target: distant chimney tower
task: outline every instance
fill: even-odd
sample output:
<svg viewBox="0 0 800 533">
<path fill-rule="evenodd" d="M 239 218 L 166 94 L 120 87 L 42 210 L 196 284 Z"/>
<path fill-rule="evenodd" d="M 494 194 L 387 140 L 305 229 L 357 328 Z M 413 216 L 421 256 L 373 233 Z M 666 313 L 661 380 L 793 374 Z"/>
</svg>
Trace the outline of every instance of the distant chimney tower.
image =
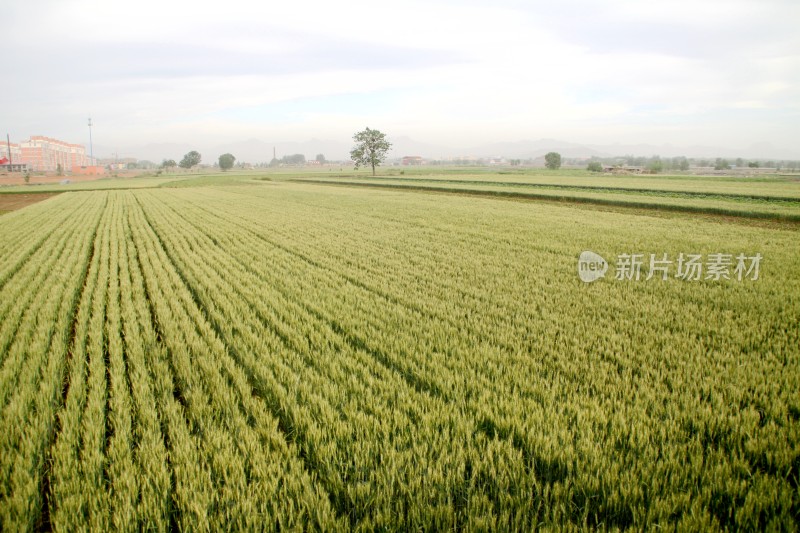
<svg viewBox="0 0 800 533">
<path fill-rule="evenodd" d="M 273 147 L 273 159 L 277 159 L 276 156 L 276 149 L 277 148 Z"/>
</svg>

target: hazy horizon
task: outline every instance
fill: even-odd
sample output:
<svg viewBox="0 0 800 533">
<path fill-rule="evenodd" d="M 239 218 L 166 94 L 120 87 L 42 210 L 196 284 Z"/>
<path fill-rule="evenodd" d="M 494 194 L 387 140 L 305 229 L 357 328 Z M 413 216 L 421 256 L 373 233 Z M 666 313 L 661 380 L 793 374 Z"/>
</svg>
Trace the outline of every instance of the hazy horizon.
<svg viewBox="0 0 800 533">
<path fill-rule="evenodd" d="M 92 117 L 95 155 L 146 158 L 142 146 L 165 144 L 217 147 L 256 139 L 266 143 L 322 141 L 348 144 L 353 133 L 367 126 L 425 145 L 465 150 L 490 144 L 551 139 L 588 146 L 711 147 L 725 152 L 707 155 L 800 159 L 800 36 L 794 27 L 800 18 L 800 4 L 790 1 L 669 1 L 656 4 L 629 1 L 595 2 L 456 1 L 411 2 L 389 6 L 361 0 L 343 7 L 315 1 L 257 5 L 235 0 L 222 6 L 185 2 L 127 4 L 69 0 L 14 2 L 4 8 L 4 105 L 0 123 L 15 142 L 41 134 L 88 145 L 87 118 Z"/>
<path fill-rule="evenodd" d="M 712 159 L 720 157 L 732 160 L 740 157 L 749 160 L 796 160 L 800 158 L 784 157 L 781 151 L 767 144 L 755 145 L 745 149 L 734 149 L 722 147 L 632 144 L 627 146 L 619 143 L 605 145 L 574 143 L 561 139 L 548 139 L 488 142 L 479 145 L 459 146 L 420 142 L 408 137 L 387 135 L 392 145 L 388 153 L 389 159 L 398 159 L 404 156 L 420 156 L 429 160 L 437 160 L 470 157 L 486 159 L 500 157 L 525 160 L 543 157 L 548 151 L 556 151 L 566 158 L 588 158 L 593 157 L 610 158 L 631 155 L 639 157 L 659 156 L 669 158 L 679 156 L 684 156 L 695 159 Z M 309 139 L 304 141 L 288 140 L 270 141 L 252 138 L 230 143 L 198 143 L 180 142 L 158 143 L 132 147 L 128 155 L 106 145 L 94 145 L 95 156 L 100 158 L 127 157 L 158 162 L 164 159 L 179 159 L 189 150 L 197 150 L 203 155 L 203 163 L 212 164 L 221 153 L 232 153 L 238 161 L 256 164 L 269 162 L 275 153 L 279 159 L 284 156 L 302 153 L 309 161 L 321 153 L 330 161 L 343 161 L 348 159 L 353 142 L 348 139 Z"/>
</svg>

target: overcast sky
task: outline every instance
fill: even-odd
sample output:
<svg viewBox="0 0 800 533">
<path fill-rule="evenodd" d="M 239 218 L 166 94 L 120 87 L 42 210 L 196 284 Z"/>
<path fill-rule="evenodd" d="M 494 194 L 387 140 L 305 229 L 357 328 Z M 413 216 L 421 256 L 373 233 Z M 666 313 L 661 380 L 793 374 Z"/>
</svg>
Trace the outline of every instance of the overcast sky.
<svg viewBox="0 0 800 533">
<path fill-rule="evenodd" d="M 349 141 L 354 132 L 367 126 L 420 141 L 457 146 L 548 137 L 581 143 L 636 143 L 725 146 L 753 151 L 753 144 L 766 143 L 800 159 L 800 0 L 597 0 L 449 0 L 361 1 L 152 1 L 4 0 L 0 13 L 2 56 L 0 125 L 15 141 L 39 134 L 88 143 L 87 117 L 93 117 L 95 142 L 124 152 L 149 143 L 174 142 L 222 143 L 255 138 L 268 141 L 323 139 Z"/>
</svg>

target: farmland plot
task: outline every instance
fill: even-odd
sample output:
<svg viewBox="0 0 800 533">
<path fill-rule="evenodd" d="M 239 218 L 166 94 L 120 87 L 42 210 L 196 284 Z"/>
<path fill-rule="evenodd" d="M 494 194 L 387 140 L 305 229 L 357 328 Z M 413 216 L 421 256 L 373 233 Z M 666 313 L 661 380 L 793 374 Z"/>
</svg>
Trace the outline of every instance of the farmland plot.
<svg viewBox="0 0 800 533">
<path fill-rule="evenodd" d="M 392 530 L 529 530 L 538 526 L 796 529 L 800 515 L 797 481 L 800 474 L 800 264 L 796 230 L 759 228 L 686 218 L 665 219 L 542 204 L 285 183 L 278 185 L 68 193 L 0 218 L 0 354 L 0 518 L 3 528 L 202 530 L 272 528 Z M 588 248 L 609 259 L 621 254 L 758 253 L 764 258 L 758 279 L 616 280 L 613 275 L 589 285 L 577 278 L 578 254 Z"/>
</svg>

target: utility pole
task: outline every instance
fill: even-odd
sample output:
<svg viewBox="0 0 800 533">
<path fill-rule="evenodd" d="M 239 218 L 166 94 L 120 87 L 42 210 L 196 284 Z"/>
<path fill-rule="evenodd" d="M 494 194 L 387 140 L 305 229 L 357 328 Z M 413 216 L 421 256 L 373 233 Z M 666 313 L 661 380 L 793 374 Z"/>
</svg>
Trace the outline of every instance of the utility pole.
<svg viewBox="0 0 800 533">
<path fill-rule="evenodd" d="M 8 133 L 7 136 L 7 149 L 9 164 L 9 169 L 13 168 L 11 166 L 13 162 L 12 159 L 11 151 L 10 146 L 10 138 Z"/>
<path fill-rule="evenodd" d="M 92 141 L 92 120 L 90 117 L 88 120 L 89 133 L 90 141 L 90 166 L 94 166 L 93 150 Z"/>
</svg>

